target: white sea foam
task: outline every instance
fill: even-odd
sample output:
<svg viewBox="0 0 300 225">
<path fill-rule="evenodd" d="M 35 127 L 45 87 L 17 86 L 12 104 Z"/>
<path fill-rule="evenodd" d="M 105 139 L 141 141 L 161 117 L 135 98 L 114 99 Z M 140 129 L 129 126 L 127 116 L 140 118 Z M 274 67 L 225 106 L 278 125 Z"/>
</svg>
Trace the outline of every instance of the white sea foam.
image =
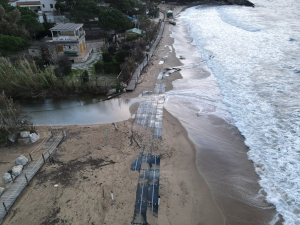
<svg viewBox="0 0 300 225">
<path fill-rule="evenodd" d="M 190 85 L 191 90 L 182 89 L 180 84 L 174 83 L 174 91 L 168 92 L 167 97 L 179 92 L 182 97 L 186 96 L 195 98 L 194 106 L 201 113 L 204 103 L 211 105 L 210 109 L 220 115 L 228 109 L 233 117 L 235 124 L 245 137 L 245 143 L 250 149 L 248 156 L 254 162 L 255 168 L 261 179 L 259 183 L 267 193 L 267 200 L 275 205 L 277 210 L 283 217 L 286 224 L 300 224 L 300 138 L 299 134 L 300 116 L 300 53 L 300 42 L 299 15 L 300 3 L 295 0 L 280 1 L 276 0 L 270 1 L 262 0 L 256 4 L 256 8 L 233 6 L 210 7 L 201 6 L 188 9 L 182 18 L 189 28 L 189 32 L 199 51 L 216 78 L 217 83 L 221 90 L 224 99 L 220 99 L 220 94 L 213 91 L 203 92 L 197 88 L 193 89 L 193 85 L 202 85 L 194 80 L 187 80 L 186 84 Z M 212 82 L 208 80 L 204 85 L 208 87 L 214 86 Z M 215 87 L 210 90 L 217 90 Z"/>
</svg>

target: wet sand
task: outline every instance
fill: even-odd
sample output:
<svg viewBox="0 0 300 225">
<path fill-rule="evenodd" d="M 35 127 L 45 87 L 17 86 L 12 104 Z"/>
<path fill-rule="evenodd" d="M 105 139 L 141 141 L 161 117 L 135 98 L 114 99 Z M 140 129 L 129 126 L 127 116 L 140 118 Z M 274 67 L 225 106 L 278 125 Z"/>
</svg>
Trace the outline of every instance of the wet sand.
<svg viewBox="0 0 300 225">
<path fill-rule="evenodd" d="M 249 196 L 254 196 L 259 192 L 258 178 L 250 161 L 247 160 L 247 148 L 244 144 L 244 139 L 237 129 L 220 118 L 211 116 L 203 117 L 195 117 L 201 125 L 198 131 L 197 144 L 192 142 L 193 138 L 182 125 L 185 121 L 180 121 L 164 109 L 163 116 L 162 140 L 152 140 L 152 132 L 150 128 L 145 129 L 133 123 L 133 119 L 117 123 L 117 131 L 113 124 L 52 127 L 52 129 L 65 129 L 67 136 L 55 152 L 54 157 L 57 163 L 54 168 L 47 162 L 16 202 L 3 224 L 119 224 L 130 224 L 133 216 L 138 173 L 130 170 L 130 165 L 136 158 L 141 149 L 131 138 L 133 132 L 140 146 L 145 146 L 145 152 L 151 152 L 155 154 L 161 154 L 160 192 L 161 200 L 157 219 L 150 224 L 207 224 L 211 225 L 234 224 L 266 224 L 273 217 L 275 212 L 274 208 L 266 203 L 262 205 L 265 209 L 251 206 L 251 199 L 246 203 L 244 197 L 250 189 L 254 192 Z M 158 64 L 168 51 L 165 45 L 172 45 L 175 41 L 170 36 L 169 23 L 165 28 L 163 37 L 148 65 L 141 76 L 135 91 L 122 95 L 127 99 L 135 98 L 147 90 L 153 91 L 158 75 L 164 68 L 183 65 L 174 52 L 170 53 L 163 66 Z M 181 78 L 181 73 L 175 72 L 169 77 L 163 80 L 166 84 L 166 90 L 173 90 L 172 81 Z M 236 172 L 235 167 L 245 173 L 245 177 L 252 177 L 255 182 L 243 179 Z M 130 105 L 130 113 L 135 113 L 139 104 Z M 244 190 L 239 189 L 233 190 L 241 184 L 252 187 Z M 228 181 L 237 176 L 236 182 L 228 185 Z M 203 77 L 209 76 L 208 72 L 202 68 Z M 232 193 L 240 193 L 241 199 L 235 197 Z M 114 194 L 114 201 L 109 197 L 112 190 Z M 223 155 L 233 155 L 230 161 Z M 59 184 L 58 188 L 54 188 L 53 184 Z M 105 135 L 105 128 L 108 132 L 108 136 Z"/>
<path fill-rule="evenodd" d="M 172 28 L 172 35 L 176 41 L 173 46 L 175 47 L 177 57 L 181 54 L 187 57 L 183 61 L 185 69 L 179 72 L 183 75 L 183 80 L 179 82 L 177 79 L 175 91 L 167 95 L 167 102 L 165 106 L 172 115 L 176 116 L 187 131 L 189 136 L 196 148 L 196 161 L 197 167 L 206 180 L 211 189 L 214 199 L 224 215 L 227 224 L 282 224 L 283 220 L 278 215 L 276 211 L 275 206 L 266 202 L 266 196 L 259 184 L 259 178 L 254 169 L 253 161 L 248 160 L 247 152 L 250 150 L 244 143 L 244 138 L 235 126 L 230 114 L 226 112 L 219 113 L 216 109 L 222 105 L 215 103 L 222 100 L 222 94 L 211 72 L 201 58 L 195 45 L 192 38 L 188 35 L 188 31 L 183 21 L 176 19 L 177 26 Z M 199 106 L 203 112 L 199 113 Z M 189 87 L 194 90 L 190 92 Z M 188 94 L 192 92 L 195 96 Z"/>
<path fill-rule="evenodd" d="M 157 219 L 150 224 L 208 224 L 217 225 L 224 224 L 224 217 L 215 202 L 209 187 L 204 179 L 200 174 L 196 166 L 194 146 L 188 137 L 186 131 L 175 117 L 164 110 L 163 117 L 162 140 L 152 139 L 152 128 L 145 129 L 134 123 L 132 119 L 116 123 L 118 130 L 112 124 L 96 125 L 51 127 L 51 129 L 65 129 L 67 136 L 54 153 L 55 167 L 47 162 L 18 199 L 4 220 L 3 224 L 111 224 L 130 224 L 133 216 L 136 192 L 136 186 L 138 179 L 138 173 L 130 170 L 130 165 L 136 158 L 141 149 L 135 142 L 131 142 L 131 136 L 133 132 L 140 146 L 145 146 L 145 152 L 151 152 L 155 154 L 161 154 L 160 181 L 160 190 L 161 202 Z M 136 90 L 122 96 L 129 99 L 135 97 L 145 90 L 153 90 L 159 73 L 166 67 L 180 65 L 179 61 L 175 56 L 174 50 L 164 64 L 158 66 L 158 63 L 167 51 L 166 47 L 164 51 L 160 51 L 166 45 L 171 45 L 173 41 L 167 25 L 162 39 L 150 63 L 139 80 Z M 168 90 L 172 89 L 172 81 L 181 77 L 177 71 L 166 80 Z M 132 113 L 138 109 L 136 103 L 129 108 Z M 114 201 L 112 201 L 110 194 L 112 190 L 114 194 Z M 104 135 L 106 129 L 109 136 Z M 54 184 L 60 185 L 55 189 Z M 45 131 L 50 127 L 44 127 Z"/>
</svg>

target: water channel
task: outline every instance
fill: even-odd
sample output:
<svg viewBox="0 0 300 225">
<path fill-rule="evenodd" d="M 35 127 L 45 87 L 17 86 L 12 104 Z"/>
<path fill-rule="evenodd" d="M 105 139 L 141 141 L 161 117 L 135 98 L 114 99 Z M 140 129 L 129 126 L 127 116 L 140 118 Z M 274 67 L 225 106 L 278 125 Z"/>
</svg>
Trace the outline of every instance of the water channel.
<svg viewBox="0 0 300 225">
<path fill-rule="evenodd" d="M 76 125 L 99 124 L 115 122 L 126 120 L 132 117 L 129 108 L 137 100 L 130 100 L 119 97 L 105 101 L 100 101 L 106 98 L 106 96 L 79 96 L 81 97 L 60 98 L 62 99 L 49 98 L 42 100 L 18 100 L 16 101 L 28 114 L 31 118 L 33 124 L 38 126 L 45 125 Z"/>
</svg>

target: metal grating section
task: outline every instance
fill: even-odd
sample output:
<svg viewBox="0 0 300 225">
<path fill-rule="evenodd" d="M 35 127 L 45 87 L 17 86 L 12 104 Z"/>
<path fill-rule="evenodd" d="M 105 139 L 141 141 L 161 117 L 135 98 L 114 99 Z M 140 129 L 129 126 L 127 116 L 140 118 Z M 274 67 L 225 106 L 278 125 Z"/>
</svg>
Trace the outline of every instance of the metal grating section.
<svg viewBox="0 0 300 225">
<path fill-rule="evenodd" d="M 165 102 L 164 95 L 166 86 L 165 82 L 160 84 L 155 84 L 155 88 L 152 96 L 149 96 L 147 100 L 143 102 L 140 103 L 135 117 L 135 122 L 143 127 L 150 127 L 154 128 L 153 133 L 153 138 L 161 139 L 162 135 L 162 122 L 163 110 L 164 100 Z"/>
<path fill-rule="evenodd" d="M 150 153 L 144 154 L 141 152 L 137 159 L 132 164 L 131 169 L 136 171 L 137 169 L 139 172 L 139 179 L 137 187 L 136 197 L 136 201 L 134 213 L 134 218 L 132 224 L 143 224 L 147 225 L 147 215 L 157 217 L 158 215 L 158 207 L 159 185 L 160 159 L 160 155 L 153 155 Z"/>
<path fill-rule="evenodd" d="M 43 165 L 44 161 L 42 157 L 41 157 L 36 161 L 32 161 L 26 166 L 22 172 L 14 181 L 4 193 L 0 198 L 0 224 L 1 224 L 6 214 L 7 214 L 6 209 L 9 210 L 17 199 L 18 197 L 26 187 L 27 186 L 27 182 L 25 177 L 25 173 L 29 182 Z M 50 138 L 44 147 L 48 149 L 44 155 L 46 161 L 61 141 L 63 139 L 63 135 L 61 133 L 61 135 Z M 6 208 L 5 210 L 4 205 L 5 203 Z"/>
</svg>

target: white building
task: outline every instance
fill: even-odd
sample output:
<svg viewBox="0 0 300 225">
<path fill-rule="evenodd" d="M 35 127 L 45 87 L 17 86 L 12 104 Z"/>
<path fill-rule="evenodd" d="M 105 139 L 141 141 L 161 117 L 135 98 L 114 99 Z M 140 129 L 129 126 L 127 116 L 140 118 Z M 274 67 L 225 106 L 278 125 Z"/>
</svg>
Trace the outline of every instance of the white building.
<svg viewBox="0 0 300 225">
<path fill-rule="evenodd" d="M 85 37 L 85 32 L 83 29 L 83 24 L 67 23 L 60 23 L 50 29 L 52 35 L 52 39 L 48 43 L 55 47 L 53 51 L 51 51 L 52 59 L 55 60 L 60 56 L 64 55 L 68 57 L 72 62 L 77 63 L 85 62 L 88 58 L 93 48 L 86 46 Z"/>
<path fill-rule="evenodd" d="M 30 0 L 9 0 L 9 3 L 13 6 L 26 7 L 39 14 L 39 22 L 43 23 L 44 22 L 44 18 L 43 16 L 44 14 L 48 22 L 52 23 L 57 21 L 53 13 L 54 10 L 55 12 L 55 8 L 56 0 L 36 0 L 38 1 Z"/>
<path fill-rule="evenodd" d="M 53 12 L 55 9 L 56 0 L 40 0 L 41 6 L 41 10 L 44 12 Z"/>
</svg>

